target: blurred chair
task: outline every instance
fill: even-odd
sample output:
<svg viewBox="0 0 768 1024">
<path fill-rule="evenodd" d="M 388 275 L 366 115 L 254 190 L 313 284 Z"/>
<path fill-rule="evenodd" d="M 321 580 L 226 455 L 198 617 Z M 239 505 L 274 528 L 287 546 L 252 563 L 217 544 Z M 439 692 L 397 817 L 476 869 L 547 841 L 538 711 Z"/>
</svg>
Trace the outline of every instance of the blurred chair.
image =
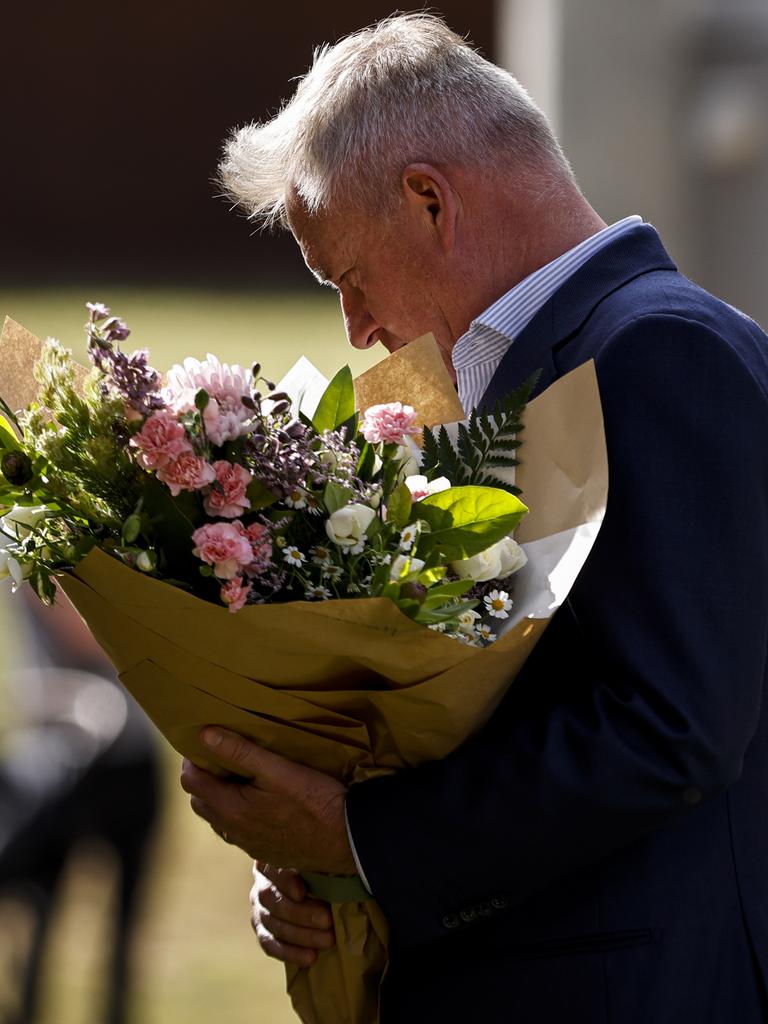
<svg viewBox="0 0 768 1024">
<path fill-rule="evenodd" d="M 159 806 L 159 766 L 155 743 L 144 714 L 115 680 L 111 667 L 63 595 L 54 609 L 43 608 L 34 598 L 17 595 L 13 600 L 13 645 L 24 644 L 27 656 L 13 659 L 23 666 L 5 673 L 6 696 L 15 710 L 15 723 L 3 725 L 0 765 L 0 896 L 25 904 L 32 916 L 31 938 L 26 947 L 16 953 L 14 1008 L 5 1011 L 4 1024 L 34 1024 L 39 1011 L 41 966 L 51 921 L 56 908 L 59 883 L 70 856 L 82 840 L 96 839 L 113 850 L 118 871 L 106 1003 L 101 1012 L 94 1007 L 88 1021 L 123 1024 L 127 1019 L 130 943 L 137 915 L 140 884 L 147 870 L 151 837 Z"/>
</svg>

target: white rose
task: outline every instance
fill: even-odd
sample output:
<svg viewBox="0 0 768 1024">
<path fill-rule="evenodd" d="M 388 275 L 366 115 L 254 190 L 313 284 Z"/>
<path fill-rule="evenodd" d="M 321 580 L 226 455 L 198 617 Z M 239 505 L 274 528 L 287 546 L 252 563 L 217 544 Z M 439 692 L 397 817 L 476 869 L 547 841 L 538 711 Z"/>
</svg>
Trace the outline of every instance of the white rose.
<svg viewBox="0 0 768 1024">
<path fill-rule="evenodd" d="M 510 537 L 506 537 L 500 542 L 501 550 L 501 569 L 498 578 L 503 579 L 516 572 L 524 566 L 528 560 L 526 553 L 518 543 Z"/>
<path fill-rule="evenodd" d="M 326 531 L 329 538 L 341 547 L 349 548 L 357 546 L 376 514 L 374 510 L 367 506 L 356 504 L 349 504 L 333 513 L 326 522 Z"/>
<path fill-rule="evenodd" d="M 469 558 L 451 563 L 451 569 L 461 578 L 470 579 L 476 582 L 482 582 L 499 578 L 502 564 L 501 551 L 501 542 L 499 542 Z"/>
<path fill-rule="evenodd" d="M 390 577 L 393 581 L 399 579 L 402 573 L 407 571 L 409 573 L 421 571 L 425 563 L 423 560 L 406 555 L 400 554 L 391 562 L 390 571 Z"/>
<path fill-rule="evenodd" d="M 37 525 L 45 517 L 47 510 L 47 506 L 20 506 L 16 505 L 2 518 L 2 526 L 6 532 L 11 534 L 20 540 L 26 538 Z"/>
</svg>

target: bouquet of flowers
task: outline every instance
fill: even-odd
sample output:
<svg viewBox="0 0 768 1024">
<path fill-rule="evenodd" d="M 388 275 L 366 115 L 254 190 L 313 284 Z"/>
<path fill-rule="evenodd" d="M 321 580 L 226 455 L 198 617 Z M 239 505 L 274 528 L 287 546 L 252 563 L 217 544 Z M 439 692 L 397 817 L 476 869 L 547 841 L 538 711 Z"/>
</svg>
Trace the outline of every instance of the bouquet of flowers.
<svg viewBox="0 0 768 1024">
<path fill-rule="evenodd" d="M 52 600 L 56 578 L 115 665 L 121 679 L 176 748 L 205 767 L 210 762 L 197 737 L 204 724 L 219 724 L 350 784 L 446 755 L 486 722 L 579 573 L 602 521 L 608 480 L 599 396 L 592 364 L 585 364 L 525 406 L 529 383 L 486 417 L 424 431 L 422 452 L 412 443 L 419 427 L 447 423 L 456 397 L 433 340 L 413 342 L 353 383 L 347 369 L 335 375 L 313 410 L 261 379 L 261 371 L 187 359 L 161 379 L 144 352 L 120 352 L 128 328 L 95 302 L 88 323 L 91 372 L 86 374 L 57 343 L 41 343 L 10 320 L 0 341 L 4 418 L 0 422 L 0 507 L 5 544 L 0 550 L 0 573 Z M 331 901 L 338 943 L 309 969 L 287 968 L 288 990 L 304 1024 L 374 1024 L 378 1019 L 379 984 L 387 963 L 387 927 L 380 909 L 356 880 L 311 877 L 312 890 Z M 527 458 L 517 468 L 515 451 L 524 409 Z M 515 496 L 514 470 L 531 512 Z M 515 572 L 514 604 L 507 580 Z"/>
<path fill-rule="evenodd" d="M 73 569 L 95 545 L 135 569 L 227 606 L 230 612 L 264 602 L 384 596 L 412 619 L 475 646 L 496 638 L 476 608 L 482 599 L 486 617 L 506 620 L 511 603 L 507 592 L 477 583 L 509 576 L 527 561 L 510 534 L 527 510 L 510 485 L 488 471 L 517 464 L 513 455 L 498 452 L 498 442 L 514 444 L 530 383 L 516 393 L 494 419 L 475 417 L 462 435 L 461 487 L 441 475 L 442 461 L 456 461 L 444 432 L 437 440 L 426 427 L 427 463 L 419 468 L 413 437 L 419 434 L 415 409 L 400 402 L 377 404 L 358 415 L 350 368 L 344 367 L 330 383 L 310 417 L 294 411 L 290 397 L 261 376 L 261 368 L 224 365 L 213 355 L 172 367 L 165 380 L 149 366 L 147 351 L 121 352 L 119 345 L 131 332 L 101 303 L 89 303 L 88 351 L 93 367 L 79 392 L 72 354 L 50 338 L 35 369 L 40 399 L 17 417 L 7 406 L 0 422 L 2 531 L 6 541 L 1 570 L 17 584 L 26 577 L 44 602 L 54 599 L 54 575 Z"/>
</svg>

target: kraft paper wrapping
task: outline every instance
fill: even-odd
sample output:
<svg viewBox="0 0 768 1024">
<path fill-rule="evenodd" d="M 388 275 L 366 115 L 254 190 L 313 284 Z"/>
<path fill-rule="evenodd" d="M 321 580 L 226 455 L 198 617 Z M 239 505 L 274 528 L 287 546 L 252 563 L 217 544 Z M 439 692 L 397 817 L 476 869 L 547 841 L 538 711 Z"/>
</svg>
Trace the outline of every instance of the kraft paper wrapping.
<svg viewBox="0 0 768 1024">
<path fill-rule="evenodd" d="M 197 736 L 204 725 L 219 723 L 283 755 L 333 775 L 349 784 L 446 756 L 488 720 L 578 574 L 602 522 L 607 494 L 607 466 L 599 394 L 592 362 L 561 379 L 527 406 L 524 461 L 517 472 L 530 512 L 518 533 L 532 561 L 514 579 L 515 612 L 504 635 L 488 649 L 473 649 L 413 622 L 384 598 L 250 606 L 235 614 L 131 569 L 96 548 L 60 584 L 114 664 L 121 679 L 177 751 L 203 766 L 213 767 Z M 387 964 L 387 923 L 375 900 L 331 904 L 338 943 L 308 969 L 287 967 L 287 989 L 303 1024 L 378 1024 L 379 992 Z M 402 372 L 407 348 L 367 372 L 360 407 L 394 399 L 425 408 L 425 383 L 434 395 L 430 408 L 457 408 L 455 394 L 435 345 L 422 344 L 419 381 Z"/>
</svg>

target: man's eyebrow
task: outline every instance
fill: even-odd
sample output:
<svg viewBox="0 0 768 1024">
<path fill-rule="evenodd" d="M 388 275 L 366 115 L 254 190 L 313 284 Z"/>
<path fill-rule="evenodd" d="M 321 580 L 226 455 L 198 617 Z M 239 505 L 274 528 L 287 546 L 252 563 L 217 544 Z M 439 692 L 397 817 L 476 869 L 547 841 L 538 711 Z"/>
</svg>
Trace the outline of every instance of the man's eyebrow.
<svg viewBox="0 0 768 1024">
<path fill-rule="evenodd" d="M 310 267 L 311 272 L 315 278 L 322 286 L 335 287 L 332 279 L 332 275 L 323 268 L 318 266 Z"/>
</svg>

